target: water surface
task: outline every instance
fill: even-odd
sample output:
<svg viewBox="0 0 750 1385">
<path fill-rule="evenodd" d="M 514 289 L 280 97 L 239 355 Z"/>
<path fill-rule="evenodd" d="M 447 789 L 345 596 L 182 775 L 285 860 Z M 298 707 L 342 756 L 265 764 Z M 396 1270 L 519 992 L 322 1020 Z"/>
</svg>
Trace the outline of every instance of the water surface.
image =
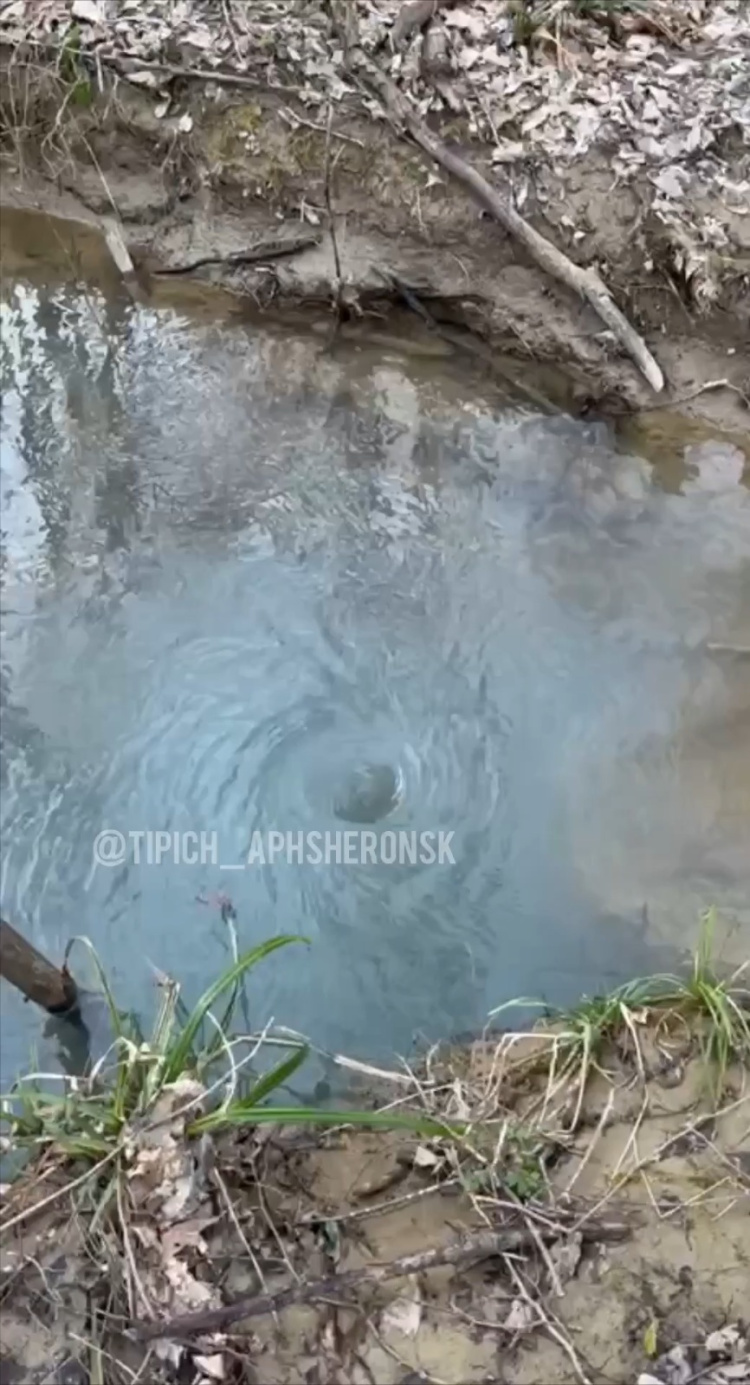
<svg viewBox="0 0 750 1385">
<path fill-rule="evenodd" d="M 618 454 L 604 426 L 537 417 L 457 374 L 344 345 L 330 353 L 314 338 L 195 318 L 73 285 L 34 285 L 21 279 L 6 284 L 2 306 L 3 745 L 2 749 L 2 912 L 56 957 L 74 932 L 93 938 L 125 1004 L 150 1012 L 155 968 L 178 976 L 194 997 L 228 956 L 220 899 L 231 897 L 243 946 L 283 930 L 307 934 L 311 947 L 277 955 L 251 989 L 252 1019 L 294 1025 L 327 1047 L 373 1058 L 482 1023 L 489 1008 L 519 993 L 561 1003 L 654 966 L 693 943 L 699 911 L 714 902 L 724 911 L 734 957 L 750 950 L 750 491 L 743 452 L 720 439 L 688 446 L 678 487 L 664 488 L 650 463 Z M 255 830 L 323 831 L 376 817 L 379 828 L 452 829 L 456 865 L 327 867 L 278 863 L 238 870 Z M 220 864 L 95 867 L 92 843 L 101 829 L 216 831 Z M 26 1061 L 40 1018 L 3 993 L 3 1072 Z"/>
</svg>

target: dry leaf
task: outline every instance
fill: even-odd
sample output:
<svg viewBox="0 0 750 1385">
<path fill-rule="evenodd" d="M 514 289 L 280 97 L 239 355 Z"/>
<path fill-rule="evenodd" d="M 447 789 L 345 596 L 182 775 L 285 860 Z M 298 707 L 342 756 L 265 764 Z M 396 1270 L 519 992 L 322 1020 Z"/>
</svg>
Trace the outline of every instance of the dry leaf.
<svg viewBox="0 0 750 1385">
<path fill-rule="evenodd" d="M 513 1334 L 528 1331 L 537 1321 L 536 1313 L 531 1305 L 523 1298 L 514 1300 L 503 1324 L 505 1330 Z"/>
<path fill-rule="evenodd" d="M 184 1263 L 177 1259 L 166 1260 L 163 1267 L 166 1278 L 173 1290 L 171 1310 L 174 1316 L 219 1306 L 220 1298 L 217 1289 L 205 1282 L 196 1280 Z"/>
<path fill-rule="evenodd" d="M 574 1277 L 578 1268 L 582 1256 L 583 1236 L 578 1232 L 550 1246 L 550 1257 L 554 1265 L 561 1283 L 564 1284 Z"/>
<path fill-rule="evenodd" d="M 222 1353 L 218 1353 L 210 1356 L 198 1355 L 193 1356 L 193 1363 L 208 1379 L 216 1381 L 223 1381 L 226 1377 L 226 1369 L 224 1357 Z"/>
<path fill-rule="evenodd" d="M 206 1216 L 194 1218 L 183 1222 L 179 1222 L 163 1231 L 161 1238 L 162 1245 L 165 1256 L 172 1256 L 189 1247 L 193 1247 L 205 1253 L 206 1248 L 205 1241 L 202 1234 L 206 1227 L 212 1224 L 214 1218 Z"/>
<path fill-rule="evenodd" d="M 694 1373 L 686 1348 L 679 1343 L 659 1359 L 658 1365 L 662 1372 L 666 1376 L 668 1385 L 689 1385 Z"/>
<path fill-rule="evenodd" d="M 421 1320 L 421 1303 L 419 1298 L 403 1296 L 394 1300 L 381 1314 L 380 1325 L 383 1332 L 394 1331 L 410 1337 L 415 1336 L 419 1328 Z"/>
<path fill-rule="evenodd" d="M 713 1385 L 743 1385 L 750 1380 L 750 1359 L 746 1357 L 744 1361 L 720 1365 L 709 1377 Z"/>
<path fill-rule="evenodd" d="M 734 1348 L 741 1340 L 741 1334 L 738 1327 L 732 1324 L 709 1334 L 705 1342 L 705 1348 L 710 1354 L 719 1356 L 731 1354 Z"/>
<path fill-rule="evenodd" d="M 94 24 L 104 24 L 104 17 L 96 0 L 73 0 L 70 13 L 72 19 Z"/>
<path fill-rule="evenodd" d="M 156 90 L 162 85 L 162 77 L 149 70 L 135 70 L 124 74 L 127 80 L 133 84 L 149 89 Z"/>
<path fill-rule="evenodd" d="M 444 14 L 443 20 L 444 26 L 455 28 L 468 33 L 476 40 L 482 40 L 486 35 L 489 28 L 486 17 L 466 9 L 456 8 Z"/>
<path fill-rule="evenodd" d="M 184 1346 L 176 1342 L 165 1339 L 157 1339 L 153 1344 L 154 1352 L 157 1358 L 170 1364 L 173 1368 L 179 1369 L 185 1350 Z"/>
<path fill-rule="evenodd" d="M 439 1165 L 442 1161 L 439 1155 L 426 1146 L 420 1144 L 414 1152 L 413 1161 L 414 1166 L 420 1168 L 433 1168 Z"/>
<path fill-rule="evenodd" d="M 643 1345 L 646 1356 L 653 1359 L 657 1355 L 658 1345 L 658 1322 L 653 1318 L 649 1323 L 644 1334 Z"/>
</svg>

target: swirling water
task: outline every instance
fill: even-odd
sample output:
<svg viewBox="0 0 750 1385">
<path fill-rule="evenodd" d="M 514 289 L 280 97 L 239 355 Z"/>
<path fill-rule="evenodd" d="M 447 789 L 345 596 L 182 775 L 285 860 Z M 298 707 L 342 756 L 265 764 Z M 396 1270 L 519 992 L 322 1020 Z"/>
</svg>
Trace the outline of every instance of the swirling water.
<svg viewBox="0 0 750 1385">
<path fill-rule="evenodd" d="M 483 1023 L 488 1009 L 519 993 L 558 1003 L 653 967 L 660 950 L 690 946 L 701 907 L 717 902 L 733 929 L 733 951 L 748 954 L 750 859 L 750 496 L 742 451 L 710 440 L 688 451 L 681 488 L 669 494 L 646 462 L 618 454 L 604 426 L 534 416 L 459 378 L 416 369 L 402 354 L 323 348 L 319 341 L 103 299 L 93 290 L 17 283 L 7 286 L 2 307 L 3 748 L 1 909 L 53 956 L 75 932 L 92 937 L 124 1002 L 146 1014 L 153 1006 L 154 968 L 177 976 L 194 996 L 227 959 L 217 900 L 231 896 L 243 946 L 280 931 L 304 932 L 312 945 L 277 955 L 251 985 L 252 1017 L 298 1027 L 324 1046 L 371 1058 Z M 322 866 L 279 860 L 240 868 L 255 831 L 329 831 L 373 817 L 381 827 L 452 831 L 453 864 Z M 100 830 L 215 832 L 220 855 L 216 863 L 94 865 L 93 843 Z M 3 1072 L 25 1062 L 40 1021 L 9 994 L 3 1004 Z"/>
</svg>

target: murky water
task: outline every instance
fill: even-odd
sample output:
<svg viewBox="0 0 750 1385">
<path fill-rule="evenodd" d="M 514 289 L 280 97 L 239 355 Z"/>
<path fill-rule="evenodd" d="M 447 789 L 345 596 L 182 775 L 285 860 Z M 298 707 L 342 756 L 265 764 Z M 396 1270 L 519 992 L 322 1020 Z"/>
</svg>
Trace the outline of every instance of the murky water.
<svg viewBox="0 0 750 1385">
<path fill-rule="evenodd" d="M 650 464 L 616 454 L 605 429 L 500 406 L 478 386 L 390 356 L 182 316 L 67 286 L 39 288 L 19 280 L 6 286 L 2 308 L 3 747 L 2 752 L 2 912 L 56 957 L 74 932 L 93 938 L 124 1002 L 146 1013 L 153 1003 L 154 967 L 178 976 L 193 996 L 228 956 L 217 897 L 231 896 L 243 946 L 280 931 L 305 932 L 312 946 L 276 955 L 250 990 L 254 1016 L 304 1029 L 323 1045 L 371 1057 L 482 1023 L 489 1008 L 518 993 L 559 1002 L 649 968 L 693 941 L 700 910 L 714 902 L 724 911 L 735 956 L 750 951 L 750 508 L 746 459 L 725 442 L 693 445 L 679 494 L 665 492 Z M 453 864 L 327 865 L 279 861 L 240 868 L 256 831 L 329 831 L 374 822 L 378 830 L 452 831 Z M 93 843 L 100 830 L 216 832 L 218 862 L 94 866 Z M 6 990 L 2 1009 L 4 1073 L 26 1060 L 41 1020 Z"/>
</svg>

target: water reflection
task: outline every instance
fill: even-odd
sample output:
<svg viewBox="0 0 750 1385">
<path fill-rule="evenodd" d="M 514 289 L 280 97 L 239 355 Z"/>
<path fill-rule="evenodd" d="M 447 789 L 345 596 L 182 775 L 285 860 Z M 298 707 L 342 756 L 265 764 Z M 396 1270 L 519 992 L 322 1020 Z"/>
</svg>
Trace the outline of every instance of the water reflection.
<svg viewBox="0 0 750 1385">
<path fill-rule="evenodd" d="M 739 451 L 713 442 L 690 448 L 683 494 L 665 494 L 644 461 L 614 454 L 605 429 L 506 410 L 444 378 L 418 378 L 397 358 L 335 357 L 306 340 L 207 325 L 66 289 L 41 292 L 16 283 L 2 305 L 3 750 L 2 755 L 3 909 L 57 956 L 69 933 L 88 932 L 114 971 L 124 1006 L 150 1007 L 151 962 L 197 990 L 216 969 L 226 942 L 210 900 L 231 892 L 245 944 L 276 931 L 305 931 L 315 946 L 273 964 L 253 998 L 259 1015 L 303 1028 L 324 1044 L 371 1055 L 481 1023 L 489 1007 L 516 993 L 537 993 L 559 1003 L 654 964 L 650 948 L 689 944 L 700 908 L 715 901 L 735 926 L 734 951 L 747 953 L 750 798 L 750 501 Z M 455 866 L 315 867 L 294 862 L 223 873 L 218 866 L 92 866 L 92 841 L 101 828 L 217 831 L 223 865 L 239 865 L 256 830 L 334 830 L 342 821 L 455 832 Z M 14 1000 L 4 1011 L 9 1065 L 28 1054 Z"/>
</svg>

